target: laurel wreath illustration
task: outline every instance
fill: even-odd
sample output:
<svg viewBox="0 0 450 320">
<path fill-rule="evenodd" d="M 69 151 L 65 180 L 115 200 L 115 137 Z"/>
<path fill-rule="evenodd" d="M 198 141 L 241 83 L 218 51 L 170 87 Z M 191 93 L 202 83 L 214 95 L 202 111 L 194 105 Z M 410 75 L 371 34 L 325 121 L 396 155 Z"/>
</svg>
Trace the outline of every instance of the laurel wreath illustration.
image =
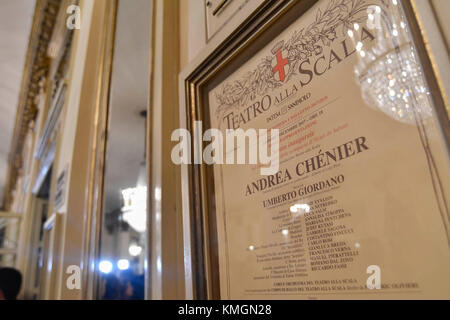
<svg viewBox="0 0 450 320">
<path fill-rule="evenodd" d="M 289 81 L 292 76 L 296 74 L 297 67 L 303 61 L 314 55 L 316 56 L 322 54 L 324 46 L 329 47 L 337 39 L 339 30 L 344 37 L 349 29 L 353 28 L 355 23 L 364 23 L 367 19 L 367 8 L 371 5 L 364 0 L 330 0 L 326 8 L 319 8 L 316 13 L 315 21 L 307 27 L 295 31 L 289 40 L 280 42 L 282 52 L 287 52 L 288 64 L 289 68 L 287 73 L 285 82 Z M 224 84 L 220 91 L 214 95 L 219 105 L 215 113 L 218 120 L 222 114 L 230 109 L 244 106 L 258 95 L 265 95 L 268 91 L 282 86 L 283 82 L 276 79 L 272 65 L 273 56 L 266 56 L 253 71 L 247 72 L 242 79 Z M 386 2 L 382 0 L 383 5 L 387 5 Z"/>
</svg>

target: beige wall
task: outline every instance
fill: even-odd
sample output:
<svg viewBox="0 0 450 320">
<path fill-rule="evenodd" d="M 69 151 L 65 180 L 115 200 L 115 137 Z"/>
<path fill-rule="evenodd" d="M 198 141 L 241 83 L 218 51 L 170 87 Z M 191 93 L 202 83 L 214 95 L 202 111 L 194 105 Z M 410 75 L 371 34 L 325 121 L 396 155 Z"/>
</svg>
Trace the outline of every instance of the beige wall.
<svg viewBox="0 0 450 320">
<path fill-rule="evenodd" d="M 205 13 L 204 0 L 179 0 L 179 16 L 180 22 L 179 26 L 180 34 L 180 70 L 182 70 L 187 64 L 193 60 L 196 56 L 206 45 L 206 30 Z"/>
<path fill-rule="evenodd" d="M 81 290 L 68 290 L 66 286 L 66 276 L 65 271 L 69 265 L 80 265 L 83 257 L 84 225 L 86 196 L 86 188 L 93 119 L 94 117 L 93 111 L 96 97 L 96 85 L 99 73 L 98 69 L 100 64 L 100 37 L 102 33 L 104 10 L 106 0 L 84 0 L 80 3 L 82 15 L 82 22 L 81 29 L 76 32 L 74 40 L 69 86 L 69 90 L 63 126 L 64 129 L 59 157 L 56 163 L 58 173 L 68 167 L 68 183 L 65 204 L 61 210 L 63 214 L 63 240 L 62 245 L 63 249 L 62 262 L 59 272 L 58 283 L 59 292 L 58 297 L 62 299 L 81 299 Z"/>
<path fill-rule="evenodd" d="M 73 42 L 73 50 L 71 63 L 70 86 L 67 96 L 62 122 L 62 128 L 61 144 L 59 156 L 55 161 L 57 165 L 57 175 L 58 177 L 67 166 L 68 171 L 68 179 L 70 179 L 72 160 L 76 135 L 77 122 L 79 111 L 83 77 L 85 69 L 84 67 L 86 60 L 87 47 L 89 39 L 89 33 L 92 15 L 93 5 L 94 3 L 90 1 L 82 1 L 82 28 L 77 32 Z M 59 209 L 60 213 L 67 213 L 67 201 L 65 201 L 62 207 Z"/>
<path fill-rule="evenodd" d="M 173 164 L 170 158 L 172 145 L 170 138 L 172 131 L 178 127 L 178 75 L 180 68 L 179 64 L 181 54 L 179 33 L 181 29 L 179 25 L 179 2 L 160 0 L 155 0 L 153 8 L 154 12 L 152 51 L 153 52 L 150 106 L 150 144 L 149 160 L 150 166 L 149 175 L 150 227 L 149 269 L 151 278 L 146 282 L 152 284 L 147 293 L 147 297 L 153 299 L 184 299 L 183 253 L 180 203 L 181 199 L 180 188 L 180 175 L 179 168 Z M 187 56 L 187 52 L 183 52 L 183 56 Z"/>
<path fill-rule="evenodd" d="M 434 10 L 438 18 L 438 21 L 445 38 L 447 50 L 449 50 L 450 38 L 450 20 L 448 16 L 450 13 L 450 1 L 446 0 L 432 0 L 431 2 L 434 8 Z"/>
<path fill-rule="evenodd" d="M 446 40 L 450 38 L 450 22 L 445 16 L 448 12 L 450 1 L 434 0 L 412 0 L 413 5 L 419 16 L 419 23 L 422 28 L 422 33 L 426 42 L 426 46 L 430 49 L 431 53 L 430 57 L 435 74 L 438 76 L 438 83 L 444 95 L 444 99 L 446 102 L 447 113 L 450 112 L 449 102 L 450 92 L 450 61 L 448 43 Z"/>
</svg>

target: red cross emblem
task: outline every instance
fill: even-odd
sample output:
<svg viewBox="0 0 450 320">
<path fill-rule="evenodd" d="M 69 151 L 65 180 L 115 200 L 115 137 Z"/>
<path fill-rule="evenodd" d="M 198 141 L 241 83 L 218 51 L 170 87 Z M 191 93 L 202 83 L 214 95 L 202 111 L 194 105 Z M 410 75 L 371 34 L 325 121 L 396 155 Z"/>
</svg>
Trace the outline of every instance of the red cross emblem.
<svg viewBox="0 0 450 320">
<path fill-rule="evenodd" d="M 288 73 L 289 67 L 288 62 L 288 58 L 284 58 L 287 54 L 286 50 L 282 50 L 282 48 L 284 43 L 283 41 L 279 43 L 272 49 L 272 53 L 276 56 L 275 57 L 272 62 L 272 66 L 275 78 L 277 80 L 284 82 L 286 78 L 286 74 Z"/>
</svg>

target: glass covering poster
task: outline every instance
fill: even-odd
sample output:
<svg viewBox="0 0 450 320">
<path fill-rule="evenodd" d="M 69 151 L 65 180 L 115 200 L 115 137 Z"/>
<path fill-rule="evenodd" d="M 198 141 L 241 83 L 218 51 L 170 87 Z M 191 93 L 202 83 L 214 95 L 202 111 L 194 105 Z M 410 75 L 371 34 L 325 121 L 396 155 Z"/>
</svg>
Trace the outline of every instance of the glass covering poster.
<svg viewBox="0 0 450 320">
<path fill-rule="evenodd" d="M 271 175 L 260 175 L 261 165 L 214 165 L 215 195 L 219 245 L 220 285 L 221 297 L 226 299 L 303 298 L 450 298 L 450 275 L 449 186 L 448 156 L 433 110 L 426 82 L 398 1 L 354 0 L 320 1 L 208 94 L 212 128 L 227 129 L 279 129 L 279 171 Z"/>
</svg>

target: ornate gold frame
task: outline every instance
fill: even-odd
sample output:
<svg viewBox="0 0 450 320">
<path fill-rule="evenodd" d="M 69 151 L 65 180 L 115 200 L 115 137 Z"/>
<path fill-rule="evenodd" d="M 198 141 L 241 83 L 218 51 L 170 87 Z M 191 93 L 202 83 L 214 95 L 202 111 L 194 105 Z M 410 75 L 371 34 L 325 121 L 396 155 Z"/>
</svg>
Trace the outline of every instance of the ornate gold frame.
<svg viewBox="0 0 450 320">
<path fill-rule="evenodd" d="M 180 99 L 180 126 L 193 132 L 194 121 L 200 120 L 204 122 L 203 126 L 205 131 L 209 125 L 204 96 L 207 83 L 213 82 L 222 73 L 229 73 L 229 69 L 235 68 L 235 64 L 249 56 L 260 45 L 262 38 L 269 37 L 274 34 L 276 29 L 288 25 L 293 18 L 297 18 L 320 0 L 286 0 L 282 1 L 268 1 L 259 7 L 254 14 L 229 33 L 225 40 L 219 43 L 212 43 L 202 52 L 201 56 L 184 70 L 180 75 L 179 81 Z M 204 165 L 182 165 L 183 220 L 185 244 L 185 251 L 189 256 L 185 258 L 187 296 L 196 299 L 221 299 L 218 269 L 217 236 L 215 235 L 214 194 L 214 179 L 210 168 Z M 419 22 L 417 13 L 410 1 L 401 0 L 412 30 L 413 39 L 419 51 L 420 57 L 433 98 L 433 102 L 445 137 L 448 151 L 450 138 L 449 113 L 442 89 L 439 85 L 440 80 L 431 58 L 431 52 L 423 33 Z"/>
<path fill-rule="evenodd" d="M 40 90 L 39 81 L 48 76 L 51 61 L 46 55 L 56 21 L 60 3 L 55 0 L 38 0 L 36 3 L 26 56 L 24 71 L 22 77 L 18 103 L 8 162 L 8 168 L 5 186 L 3 205 L 5 209 L 9 209 L 12 203 L 12 194 L 19 176 L 22 165 L 22 156 L 23 146 L 30 123 L 35 120 L 38 112 L 36 102 L 36 98 L 39 94 Z"/>
</svg>

